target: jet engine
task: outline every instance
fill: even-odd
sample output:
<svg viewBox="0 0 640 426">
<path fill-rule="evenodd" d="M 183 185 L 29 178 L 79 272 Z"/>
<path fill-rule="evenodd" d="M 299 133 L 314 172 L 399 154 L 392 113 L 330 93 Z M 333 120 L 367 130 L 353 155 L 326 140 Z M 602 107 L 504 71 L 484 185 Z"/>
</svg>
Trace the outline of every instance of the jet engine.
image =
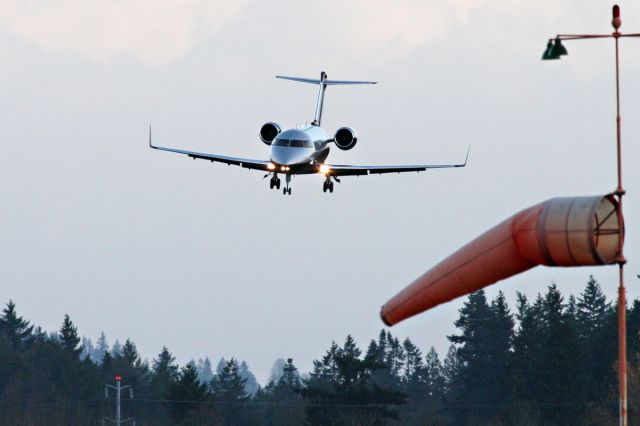
<svg viewBox="0 0 640 426">
<path fill-rule="evenodd" d="M 356 131 L 348 127 L 342 127 L 337 130 L 334 136 L 335 145 L 342 150 L 350 150 L 356 145 L 357 141 L 357 136 Z"/>
<path fill-rule="evenodd" d="M 262 142 L 270 146 L 273 141 L 281 131 L 281 127 L 277 124 L 272 122 L 268 122 L 263 125 L 260 129 L 259 135 Z"/>
</svg>

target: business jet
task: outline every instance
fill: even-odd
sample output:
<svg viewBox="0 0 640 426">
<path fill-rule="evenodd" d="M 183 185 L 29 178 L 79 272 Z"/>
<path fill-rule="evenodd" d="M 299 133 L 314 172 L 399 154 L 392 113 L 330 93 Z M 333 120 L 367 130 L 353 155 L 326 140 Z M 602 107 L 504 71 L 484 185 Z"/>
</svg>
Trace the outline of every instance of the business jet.
<svg viewBox="0 0 640 426">
<path fill-rule="evenodd" d="M 270 146 L 270 159 L 265 161 L 190 151 L 152 145 L 150 128 L 149 133 L 149 144 L 151 148 L 186 155 L 194 159 L 202 159 L 267 172 L 264 178 L 271 176 L 270 189 L 281 188 L 280 174 L 285 176 L 285 185 L 282 192 L 291 196 L 290 182 L 293 175 L 317 174 L 324 177 L 323 191 L 333 193 L 334 181 L 340 183 L 340 177 L 390 173 L 419 172 L 431 169 L 465 167 L 467 162 L 469 150 L 463 164 L 431 164 L 384 166 L 359 166 L 330 164 L 326 162 L 332 142 L 340 150 L 351 150 L 358 141 L 356 131 L 349 127 L 340 127 L 331 137 L 321 126 L 325 90 L 328 86 L 376 84 L 378 82 L 329 80 L 326 73 L 322 72 L 319 79 L 282 76 L 276 76 L 276 78 L 319 85 L 314 118 L 310 125 L 283 130 L 280 125 L 274 122 L 267 122 L 260 128 L 259 135 L 262 142 Z"/>
</svg>

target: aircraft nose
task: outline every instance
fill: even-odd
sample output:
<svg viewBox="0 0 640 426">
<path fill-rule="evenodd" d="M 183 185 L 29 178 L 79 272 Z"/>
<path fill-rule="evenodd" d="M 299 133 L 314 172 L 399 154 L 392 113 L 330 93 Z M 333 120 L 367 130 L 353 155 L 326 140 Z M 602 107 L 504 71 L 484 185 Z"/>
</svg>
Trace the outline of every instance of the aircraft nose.
<svg viewBox="0 0 640 426">
<path fill-rule="evenodd" d="M 271 154 L 271 159 L 276 163 L 282 165 L 292 165 L 297 163 L 301 161 L 300 155 L 296 155 L 296 154 L 293 150 L 286 148 L 278 147 L 274 147 Z"/>
</svg>

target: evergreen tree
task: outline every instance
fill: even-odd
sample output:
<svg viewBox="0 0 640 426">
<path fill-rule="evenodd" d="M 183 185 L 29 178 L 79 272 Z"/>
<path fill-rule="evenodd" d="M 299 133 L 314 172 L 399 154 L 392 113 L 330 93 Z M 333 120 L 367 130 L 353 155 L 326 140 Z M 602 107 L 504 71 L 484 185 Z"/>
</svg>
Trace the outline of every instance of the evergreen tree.
<svg viewBox="0 0 640 426">
<path fill-rule="evenodd" d="M 460 317 L 454 324 L 460 329 L 461 334 L 448 337 L 451 342 L 458 345 L 456 353 L 460 367 L 456 379 L 453 383 L 453 399 L 464 400 L 471 409 L 460 413 L 456 423 L 487 421 L 495 422 L 503 414 L 497 405 L 491 406 L 491 402 L 507 396 L 506 384 L 509 373 L 508 366 L 513 328 L 513 320 L 504 300 L 504 296 L 500 293 L 490 306 L 487 302 L 484 291 L 480 290 L 471 294 L 460 310 Z"/>
<path fill-rule="evenodd" d="M 238 363 L 233 357 L 226 364 L 222 371 L 213 378 L 211 385 L 214 401 L 220 405 L 221 416 L 225 424 L 234 425 L 241 425 L 247 423 L 247 412 L 245 404 L 249 401 L 250 397 L 245 390 L 246 380 L 240 377 Z"/>
<path fill-rule="evenodd" d="M 60 336 L 59 334 L 60 343 L 64 349 L 74 357 L 79 357 L 83 349 L 79 347 L 80 339 L 77 332 L 77 328 L 70 319 L 69 315 L 67 313 L 64 318 L 63 323 L 60 329 Z"/>
<path fill-rule="evenodd" d="M 97 363 L 101 362 L 103 358 L 105 353 L 109 352 L 109 346 L 104 332 L 101 332 L 100 336 L 97 341 L 94 351 L 91 356 L 92 360 Z"/>
<path fill-rule="evenodd" d="M 264 410 L 258 412 L 259 417 L 263 420 L 265 425 L 270 426 L 292 426 L 304 423 L 305 417 L 304 403 L 300 394 L 301 385 L 300 376 L 290 357 L 283 366 L 283 370 L 277 382 L 271 382 L 266 386 L 264 390 L 258 390 L 255 397 L 256 402 L 263 403 Z"/>
<path fill-rule="evenodd" d="M 212 364 L 209 358 L 205 357 L 204 359 L 199 359 L 197 365 L 198 374 L 198 378 L 200 382 L 205 384 L 209 384 L 213 378 Z"/>
<path fill-rule="evenodd" d="M 115 357 L 116 356 L 121 356 L 122 354 L 122 346 L 118 339 L 116 339 L 111 350 L 111 355 Z"/>
<path fill-rule="evenodd" d="M 586 339 L 592 338 L 597 335 L 601 327 L 605 324 L 605 320 L 607 313 L 611 305 L 607 302 L 599 284 L 591 274 L 588 281 L 585 289 L 578 298 L 577 309 L 577 318 L 579 326 L 579 338 Z"/>
<path fill-rule="evenodd" d="M 166 399 L 171 388 L 171 387 L 178 378 L 178 367 L 175 363 L 175 359 L 165 346 L 157 357 L 157 358 L 153 360 L 152 366 L 151 389 L 157 399 Z"/>
<path fill-rule="evenodd" d="M 80 360 L 84 360 L 91 357 L 95 349 L 92 342 L 90 338 L 83 336 L 81 341 L 81 345 L 82 351 L 80 355 Z"/>
<path fill-rule="evenodd" d="M 253 396 L 255 395 L 259 387 L 256 379 L 254 374 L 250 370 L 248 366 L 245 361 L 242 361 L 238 367 L 240 377 L 245 380 L 245 390 L 248 395 Z"/>
<path fill-rule="evenodd" d="M 10 300 L 2 311 L 2 315 L 0 318 L 0 331 L 8 340 L 11 346 L 14 351 L 22 348 L 23 344 L 29 341 L 32 334 L 33 328 L 28 321 L 17 315 L 14 302 Z"/>
<path fill-rule="evenodd" d="M 217 375 L 221 374 L 228 362 L 227 361 L 224 357 L 221 357 L 216 367 L 216 375 Z"/>
<path fill-rule="evenodd" d="M 445 389 L 447 394 L 452 394 L 454 386 L 457 382 L 457 378 L 460 373 L 461 368 L 455 345 L 451 344 L 448 349 L 447 354 L 443 363 L 443 373 L 445 384 Z"/>
<path fill-rule="evenodd" d="M 423 376 L 427 391 L 427 394 L 435 398 L 442 398 L 444 395 L 446 387 L 446 378 L 444 369 L 440 361 L 437 353 L 434 347 L 431 347 L 425 358 L 425 364 Z"/>
<path fill-rule="evenodd" d="M 282 375 L 284 366 L 285 366 L 285 361 L 283 358 L 279 358 L 274 361 L 274 362 L 271 368 L 268 383 L 273 382 L 273 383 L 277 383 Z"/>
<path fill-rule="evenodd" d="M 576 362 L 580 357 L 578 333 L 575 327 L 575 322 L 564 310 L 563 298 L 556 285 L 552 284 L 545 295 L 542 307 L 542 311 L 545 328 L 545 335 L 543 357 L 543 364 L 547 367 L 538 373 L 541 380 L 538 385 L 541 392 L 539 400 L 545 403 L 552 404 L 563 400 L 567 405 L 561 408 L 557 407 L 542 413 L 546 423 L 562 425 L 576 422 L 579 418 L 579 403 L 584 401 L 582 392 L 584 387 L 581 381 L 582 376 L 579 367 Z"/>
<path fill-rule="evenodd" d="M 199 382 L 196 368 L 192 365 L 187 365 L 181 369 L 177 382 L 176 380 L 169 386 L 168 400 L 165 404 L 170 414 L 174 424 L 182 424 L 186 425 L 193 424 L 195 418 L 202 417 L 208 405 L 202 404 L 197 403 L 210 401 L 210 396 L 205 385 Z M 166 363 L 166 353 L 163 357 Z M 185 403 L 180 403 L 180 401 L 185 401 Z"/>
<path fill-rule="evenodd" d="M 360 359 L 361 352 L 357 347 L 352 337 L 348 335 L 342 348 L 338 347 L 334 342 L 321 361 L 314 361 L 314 369 L 301 392 L 303 396 L 309 403 L 307 410 L 307 421 L 312 424 L 383 424 L 386 420 L 398 417 L 398 410 L 393 408 L 406 403 L 406 395 L 398 390 L 377 384 L 371 375 L 378 364 L 371 365 L 365 360 Z M 370 359 L 379 358 L 377 354 L 369 354 Z M 388 338 L 385 334 L 385 343 Z"/>
</svg>

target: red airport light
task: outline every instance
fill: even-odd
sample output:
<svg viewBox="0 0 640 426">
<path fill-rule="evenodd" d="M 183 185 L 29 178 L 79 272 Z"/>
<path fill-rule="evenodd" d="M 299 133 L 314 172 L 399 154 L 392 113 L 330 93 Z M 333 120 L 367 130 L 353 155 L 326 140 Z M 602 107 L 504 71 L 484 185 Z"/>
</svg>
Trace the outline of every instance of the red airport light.
<svg viewBox="0 0 640 426">
<path fill-rule="evenodd" d="M 115 375 L 115 379 L 116 381 L 120 381 L 122 380 L 122 376 L 118 376 L 120 375 L 116 376 Z"/>
</svg>

